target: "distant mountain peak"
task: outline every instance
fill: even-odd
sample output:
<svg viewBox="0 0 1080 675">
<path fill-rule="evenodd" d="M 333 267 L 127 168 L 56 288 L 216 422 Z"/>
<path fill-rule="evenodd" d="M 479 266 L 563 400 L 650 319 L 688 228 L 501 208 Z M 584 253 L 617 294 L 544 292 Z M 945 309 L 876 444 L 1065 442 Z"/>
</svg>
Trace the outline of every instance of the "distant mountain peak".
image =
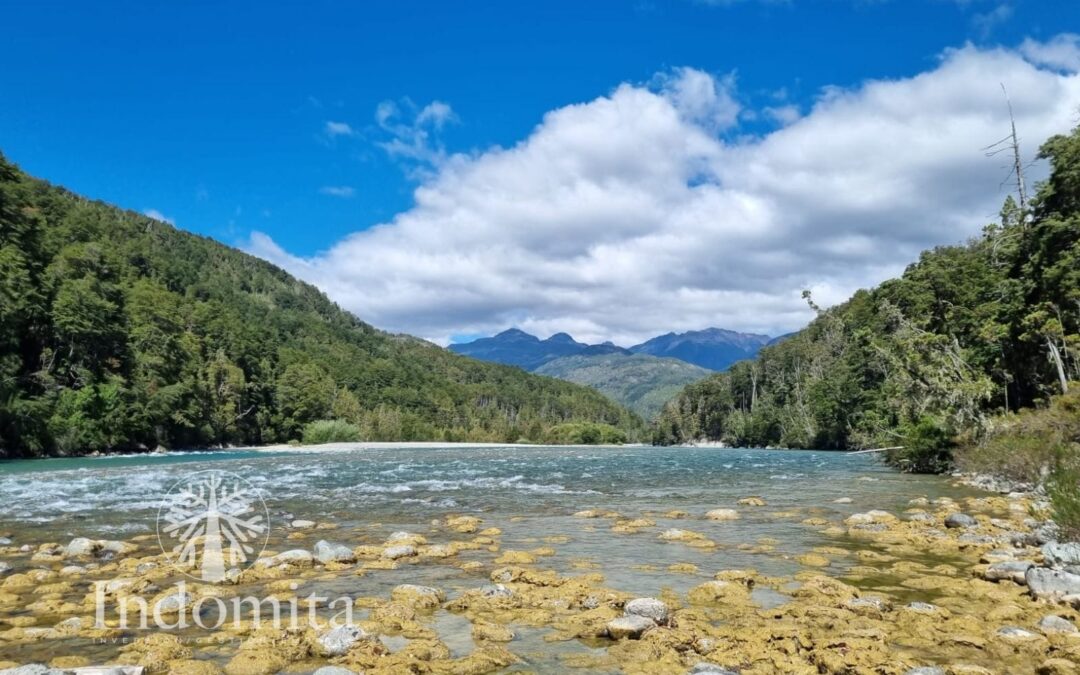
<svg viewBox="0 0 1080 675">
<path fill-rule="evenodd" d="M 527 370 L 534 370 L 553 360 L 567 356 L 640 353 L 677 359 L 712 370 L 724 370 L 734 362 L 755 356 L 758 350 L 770 342 L 769 336 L 712 327 L 680 333 L 669 332 L 628 349 L 614 345 L 609 341 L 595 345 L 578 342 L 568 333 L 558 332 L 543 340 L 517 328 L 507 329 L 489 338 L 481 338 L 472 342 L 450 345 L 452 351 L 480 359 L 518 366 Z"/>
</svg>

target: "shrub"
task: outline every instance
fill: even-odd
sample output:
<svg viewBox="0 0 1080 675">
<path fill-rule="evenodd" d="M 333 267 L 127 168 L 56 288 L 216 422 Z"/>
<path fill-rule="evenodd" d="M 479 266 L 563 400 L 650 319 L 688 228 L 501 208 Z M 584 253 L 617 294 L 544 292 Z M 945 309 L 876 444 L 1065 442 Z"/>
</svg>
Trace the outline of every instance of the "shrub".
<svg viewBox="0 0 1080 675">
<path fill-rule="evenodd" d="M 611 425 L 592 423 L 565 423 L 552 427 L 545 435 L 545 442 L 556 444 L 585 445 L 615 445 L 627 442 L 627 436 L 623 431 Z"/>
<path fill-rule="evenodd" d="M 1075 465 L 1059 467 L 1051 476 L 1047 482 L 1047 492 L 1051 502 L 1054 520 L 1060 528 L 1064 539 L 1074 541 L 1080 541 L 1080 467 Z"/>
<path fill-rule="evenodd" d="M 901 429 L 904 441 L 902 449 L 888 451 L 887 458 L 889 462 L 905 471 L 917 473 L 937 473 L 947 470 L 951 464 L 952 450 L 955 445 L 952 436 L 940 421 L 930 416 L 924 416 L 915 423 L 907 425 Z"/>
<path fill-rule="evenodd" d="M 957 463 L 963 471 L 978 473 L 989 473 L 1034 484 L 1040 483 L 1057 471 L 1077 468 L 1077 463 L 1080 459 L 1080 391 L 1075 390 L 1066 395 L 1055 397 L 1047 407 L 1025 411 L 997 418 L 992 431 L 979 443 L 970 445 L 957 453 Z"/>
<path fill-rule="evenodd" d="M 304 444 L 318 444 L 338 442 L 356 442 L 362 440 L 360 428 L 341 420 L 318 420 L 304 425 L 302 437 Z"/>
</svg>

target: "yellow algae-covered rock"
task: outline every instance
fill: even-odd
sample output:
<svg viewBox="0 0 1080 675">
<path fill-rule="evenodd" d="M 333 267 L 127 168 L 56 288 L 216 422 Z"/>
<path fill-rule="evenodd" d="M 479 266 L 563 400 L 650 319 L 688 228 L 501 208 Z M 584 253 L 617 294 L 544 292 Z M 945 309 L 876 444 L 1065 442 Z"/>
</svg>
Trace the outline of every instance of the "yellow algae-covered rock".
<svg viewBox="0 0 1080 675">
<path fill-rule="evenodd" d="M 681 519 L 689 517 L 689 512 L 682 510 L 671 510 L 664 513 L 663 516 L 670 519 Z"/>
<path fill-rule="evenodd" d="M 620 518 L 620 513 L 610 510 L 592 509 L 575 512 L 573 516 L 577 518 L 593 519 L 600 518 Z"/>
<path fill-rule="evenodd" d="M 619 520 L 615 522 L 612 528 L 612 532 L 623 533 L 636 533 L 645 528 L 654 527 L 656 523 L 649 519 L 639 518 L 628 520 Z"/>
<path fill-rule="evenodd" d="M 700 533 L 688 530 L 675 528 L 670 528 L 660 534 L 659 538 L 666 541 L 686 542 L 707 539 L 704 535 Z"/>
<path fill-rule="evenodd" d="M 142 666 L 150 673 L 163 673 L 168 671 L 168 662 L 178 659 L 190 658 L 192 654 L 191 649 L 184 645 L 178 637 L 163 633 L 153 633 L 135 641 L 123 649 L 121 661 L 128 664 Z"/>
<path fill-rule="evenodd" d="M 434 587 L 409 584 L 402 584 L 395 587 L 391 592 L 391 597 L 393 601 L 423 609 L 430 609 L 438 606 L 446 599 L 443 590 Z"/>
<path fill-rule="evenodd" d="M 699 567 L 697 565 L 690 563 L 675 563 L 667 566 L 668 571 L 676 573 L 695 574 L 699 571 Z"/>
<path fill-rule="evenodd" d="M 531 552 L 512 550 L 506 550 L 502 555 L 495 559 L 495 564 L 531 564 L 536 562 L 536 557 Z"/>
<path fill-rule="evenodd" d="M 797 559 L 799 563 L 805 566 L 816 567 L 824 567 L 830 565 L 830 560 L 825 556 L 815 553 L 810 553 L 799 556 Z"/>
<path fill-rule="evenodd" d="M 751 599 L 747 587 L 736 582 L 723 580 L 713 580 L 690 589 L 688 593 L 688 598 L 691 603 L 700 604 L 714 604 L 718 603 L 741 604 L 748 604 Z"/>
<path fill-rule="evenodd" d="M 737 501 L 738 505 L 759 507 L 766 506 L 767 502 L 759 496 L 751 496 L 742 498 Z"/>
<path fill-rule="evenodd" d="M 447 528 L 460 533 L 470 534 L 476 532 L 482 522 L 479 518 L 472 516 L 458 515 L 456 516 L 449 516 L 445 519 L 444 523 Z"/>
<path fill-rule="evenodd" d="M 222 669 L 212 662 L 204 660 L 194 659 L 179 659 L 171 661 L 167 664 L 169 675 L 219 675 L 223 672 Z"/>
<path fill-rule="evenodd" d="M 893 524 L 898 522 L 896 516 L 888 512 L 880 510 L 872 510 L 867 512 L 853 514 L 845 519 L 844 523 L 849 526 L 875 524 Z"/>
<path fill-rule="evenodd" d="M 481 641 L 502 642 L 511 642 L 515 637 L 514 632 L 507 627 L 491 623 L 481 622 L 473 625 L 472 632 L 473 639 Z"/>
</svg>

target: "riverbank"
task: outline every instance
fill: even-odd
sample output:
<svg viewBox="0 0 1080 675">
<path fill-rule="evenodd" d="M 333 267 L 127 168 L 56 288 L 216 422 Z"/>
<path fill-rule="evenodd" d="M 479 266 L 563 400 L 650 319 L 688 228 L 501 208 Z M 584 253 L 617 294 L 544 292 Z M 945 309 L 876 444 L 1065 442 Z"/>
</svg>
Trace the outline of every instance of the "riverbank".
<svg viewBox="0 0 1080 675">
<path fill-rule="evenodd" d="M 121 466 L 100 462 L 0 476 L 0 517 L 10 541 L 0 544 L 0 627 L 0 668 L 38 662 L 65 669 L 105 662 L 146 668 L 148 672 L 254 674 L 284 672 L 449 673 L 529 672 L 770 674 L 775 673 L 868 672 L 903 675 L 915 667 L 939 667 L 950 673 L 1059 673 L 1080 663 L 1079 613 L 1068 593 L 1042 596 L 1038 570 L 1061 561 L 1038 540 L 1047 527 L 1045 501 L 1025 495 L 990 495 L 942 477 L 899 475 L 866 456 L 745 450 L 634 448 L 534 448 L 525 458 L 499 448 L 360 449 L 346 462 L 339 452 L 307 454 L 247 451 L 207 458 L 174 457 Z M 219 584 L 193 580 L 176 571 L 158 545 L 151 497 L 182 475 L 218 468 L 238 473 L 262 488 L 273 527 L 265 548 Z M 172 622 L 196 605 L 252 596 L 309 606 L 312 593 L 325 599 L 348 595 L 359 608 L 350 630 L 331 631 L 328 612 L 316 611 L 316 625 L 297 630 L 251 625 L 140 631 L 118 625 L 117 605 L 160 607 Z M 93 591 L 99 581 L 108 589 L 105 628 L 96 628 Z"/>
</svg>

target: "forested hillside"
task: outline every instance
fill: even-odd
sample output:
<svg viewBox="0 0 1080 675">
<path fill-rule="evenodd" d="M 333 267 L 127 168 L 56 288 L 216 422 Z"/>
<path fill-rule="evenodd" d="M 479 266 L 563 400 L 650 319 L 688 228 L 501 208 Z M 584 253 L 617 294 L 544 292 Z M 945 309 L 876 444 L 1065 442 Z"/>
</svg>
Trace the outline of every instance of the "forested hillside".
<svg viewBox="0 0 1080 675">
<path fill-rule="evenodd" d="M 322 293 L 264 261 L 143 216 L 85 199 L 30 177 L 0 156 L 0 456 L 49 455 L 146 448 L 268 443 L 296 439 L 310 423 L 331 418 L 353 426 L 362 438 L 376 440 L 564 440 L 584 423 L 615 425 L 633 436 L 641 426 L 638 418 L 592 390 L 509 367 L 469 360 L 417 339 L 380 332 L 333 305 Z"/>
<path fill-rule="evenodd" d="M 978 442 L 993 424 L 993 415 L 1041 405 L 1080 378 L 1080 131 L 1052 138 L 1043 145 L 1041 155 L 1050 162 L 1051 175 L 1025 210 L 1009 197 L 997 222 L 986 227 L 982 236 L 965 245 L 941 247 L 924 253 L 901 277 L 855 295 L 844 304 L 818 312 L 818 316 L 803 332 L 763 350 L 758 358 L 688 387 L 665 409 L 656 432 L 658 442 L 671 443 L 703 438 L 722 440 L 735 445 L 829 448 L 904 447 L 889 454 L 892 461 L 915 471 L 946 467 L 955 444 Z"/>
<path fill-rule="evenodd" d="M 648 355 L 619 352 L 607 354 L 582 354 L 562 357 L 549 362 L 537 369 L 536 373 L 555 377 L 594 388 L 627 407 L 648 420 L 654 419 L 666 403 L 676 396 L 685 385 L 703 379 L 711 374 L 710 370 L 673 358 L 662 358 Z"/>
</svg>

